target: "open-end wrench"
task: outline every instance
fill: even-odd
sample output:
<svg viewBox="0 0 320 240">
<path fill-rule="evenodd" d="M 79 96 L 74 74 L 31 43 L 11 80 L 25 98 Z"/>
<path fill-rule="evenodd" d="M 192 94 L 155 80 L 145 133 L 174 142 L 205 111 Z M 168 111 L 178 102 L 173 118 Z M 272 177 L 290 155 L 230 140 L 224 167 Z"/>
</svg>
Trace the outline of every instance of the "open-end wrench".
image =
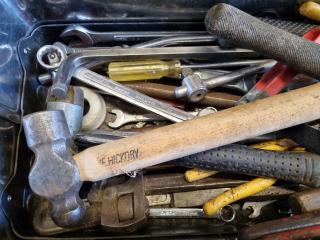
<svg viewBox="0 0 320 240">
<path fill-rule="evenodd" d="M 262 209 L 262 208 L 275 202 L 277 200 L 268 200 L 270 201 L 258 202 L 245 202 L 242 207 L 243 210 L 250 209 L 252 210 L 252 213 L 249 215 L 247 216 L 250 218 L 255 218 L 260 216 Z"/>
<path fill-rule="evenodd" d="M 141 115 L 135 114 L 130 114 L 126 113 L 119 109 L 113 109 L 112 108 L 111 113 L 115 115 L 115 119 L 113 122 L 109 122 L 108 125 L 109 127 L 114 128 L 119 128 L 124 125 L 129 123 L 140 122 L 145 122 L 161 120 L 160 121 L 166 120 L 164 118 L 159 115 L 155 114 L 139 114 Z"/>
<path fill-rule="evenodd" d="M 77 37 L 81 41 L 77 43 L 70 43 L 74 46 L 92 46 L 98 43 L 119 42 L 130 42 L 145 41 L 150 40 L 156 38 L 168 37 L 186 35 L 200 35 L 198 34 L 208 35 L 207 31 L 132 31 L 110 32 L 99 32 L 90 30 L 80 25 L 69 25 L 60 35 L 60 37 L 63 38 Z"/>
<path fill-rule="evenodd" d="M 147 96 L 143 94 L 111 80 L 92 71 L 82 67 L 80 67 L 75 71 L 73 76 L 82 82 L 115 96 L 125 101 L 150 111 L 159 115 L 174 122 L 179 122 L 191 119 L 195 117 L 194 115 L 173 107 L 167 104 Z"/>
<path fill-rule="evenodd" d="M 112 108 L 111 113 L 115 115 L 115 120 L 112 122 L 108 122 L 108 126 L 112 128 L 119 128 L 124 125 L 130 123 L 139 122 L 160 121 L 166 120 L 166 119 L 159 115 L 155 114 L 131 114 L 121 111 L 123 110 L 117 109 L 113 109 Z M 217 110 L 213 108 L 206 108 L 199 111 L 191 112 L 189 113 L 195 116 L 202 116 L 211 113 L 216 112 Z"/>
</svg>

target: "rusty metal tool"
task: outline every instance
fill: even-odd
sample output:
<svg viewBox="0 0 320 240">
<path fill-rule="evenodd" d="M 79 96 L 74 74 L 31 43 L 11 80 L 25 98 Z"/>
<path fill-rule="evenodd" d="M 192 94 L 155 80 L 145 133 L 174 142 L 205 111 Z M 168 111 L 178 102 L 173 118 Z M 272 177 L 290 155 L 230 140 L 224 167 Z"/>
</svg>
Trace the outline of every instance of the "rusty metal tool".
<svg viewBox="0 0 320 240">
<path fill-rule="evenodd" d="M 306 213 L 308 212 L 319 211 L 320 209 L 320 192 L 319 188 L 314 188 L 316 189 L 311 189 L 297 193 L 292 194 L 289 198 L 289 204 L 294 214 Z"/>
<path fill-rule="evenodd" d="M 140 82 L 138 83 L 125 83 L 125 85 L 149 96 L 162 99 L 170 99 L 175 100 L 176 98 L 174 92 L 175 87 L 174 86 L 157 83 Z M 213 106 L 219 108 L 227 108 L 235 106 L 235 105 L 240 98 L 240 96 L 234 95 L 229 93 L 213 92 L 208 92 L 201 101 L 198 102 L 199 104 L 207 106 Z M 181 98 L 180 101 L 189 101 L 185 98 Z"/>
</svg>

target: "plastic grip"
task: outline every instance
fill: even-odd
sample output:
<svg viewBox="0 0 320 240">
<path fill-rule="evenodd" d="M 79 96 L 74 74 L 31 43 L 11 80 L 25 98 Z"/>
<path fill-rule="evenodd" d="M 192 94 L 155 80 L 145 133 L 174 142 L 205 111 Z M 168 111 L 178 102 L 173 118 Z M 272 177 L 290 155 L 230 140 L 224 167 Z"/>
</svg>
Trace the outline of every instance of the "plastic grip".
<svg viewBox="0 0 320 240">
<path fill-rule="evenodd" d="M 180 166 L 201 168 L 211 170 L 246 174 L 269 177 L 308 185 L 316 187 L 320 186 L 320 156 L 312 153 L 290 152 L 267 151 L 267 150 L 254 149 L 246 146 L 234 144 L 217 148 L 192 155 L 176 160 L 175 163 Z"/>
<path fill-rule="evenodd" d="M 217 35 L 231 41 L 237 45 L 257 51 L 264 55 L 277 60 L 290 66 L 294 69 L 302 73 L 316 77 L 320 76 L 320 66 L 318 63 L 320 56 L 320 46 L 314 42 L 308 41 L 300 37 L 266 23 L 230 5 L 224 4 L 217 4 L 208 11 L 205 20 L 205 24 L 209 32 Z"/>
</svg>

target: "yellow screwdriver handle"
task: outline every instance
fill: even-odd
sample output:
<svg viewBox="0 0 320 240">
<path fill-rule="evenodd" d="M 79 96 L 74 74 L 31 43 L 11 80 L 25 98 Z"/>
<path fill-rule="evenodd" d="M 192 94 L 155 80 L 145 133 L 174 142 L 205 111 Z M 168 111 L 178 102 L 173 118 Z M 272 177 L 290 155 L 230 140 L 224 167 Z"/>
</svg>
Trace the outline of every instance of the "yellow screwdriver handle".
<svg viewBox="0 0 320 240">
<path fill-rule="evenodd" d="M 185 173 L 185 178 L 187 182 L 194 182 L 203 179 L 207 178 L 214 175 L 215 174 L 219 172 L 215 171 L 202 169 L 194 168 L 193 169 L 187 170 Z"/>
<path fill-rule="evenodd" d="M 144 60 L 142 61 L 115 62 L 109 63 L 108 70 L 109 78 L 116 81 L 133 81 L 140 80 L 157 79 L 161 79 L 162 77 L 181 78 L 181 66 L 178 60 L 167 61 L 155 60 Z"/>
<path fill-rule="evenodd" d="M 210 216 L 215 214 L 222 208 L 229 204 L 244 198 L 251 196 L 264 190 L 271 186 L 277 181 L 276 179 L 259 177 L 247 183 L 243 184 L 228 191 L 227 191 L 213 199 L 208 201 L 203 205 L 203 209 L 206 215 Z"/>
<path fill-rule="evenodd" d="M 317 3 L 312 1 L 308 1 L 300 5 L 299 10 L 299 12 L 301 15 L 313 20 L 320 22 L 320 4 Z"/>
</svg>

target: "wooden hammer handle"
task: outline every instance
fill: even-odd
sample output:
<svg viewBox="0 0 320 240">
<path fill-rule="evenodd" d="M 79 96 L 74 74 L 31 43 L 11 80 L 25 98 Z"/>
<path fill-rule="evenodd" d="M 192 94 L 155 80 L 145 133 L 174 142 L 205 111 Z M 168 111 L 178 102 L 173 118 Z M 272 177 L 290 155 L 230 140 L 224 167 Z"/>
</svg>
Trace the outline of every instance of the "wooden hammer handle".
<svg viewBox="0 0 320 240">
<path fill-rule="evenodd" d="M 174 124 L 127 138 L 89 148 L 81 152 L 74 156 L 80 171 L 82 181 L 97 181 L 127 172 L 147 167 L 203 151 L 279 130 L 320 118 L 320 83 L 306 87 L 302 88 L 247 104 L 235 107 L 202 117 L 180 123 Z"/>
</svg>

